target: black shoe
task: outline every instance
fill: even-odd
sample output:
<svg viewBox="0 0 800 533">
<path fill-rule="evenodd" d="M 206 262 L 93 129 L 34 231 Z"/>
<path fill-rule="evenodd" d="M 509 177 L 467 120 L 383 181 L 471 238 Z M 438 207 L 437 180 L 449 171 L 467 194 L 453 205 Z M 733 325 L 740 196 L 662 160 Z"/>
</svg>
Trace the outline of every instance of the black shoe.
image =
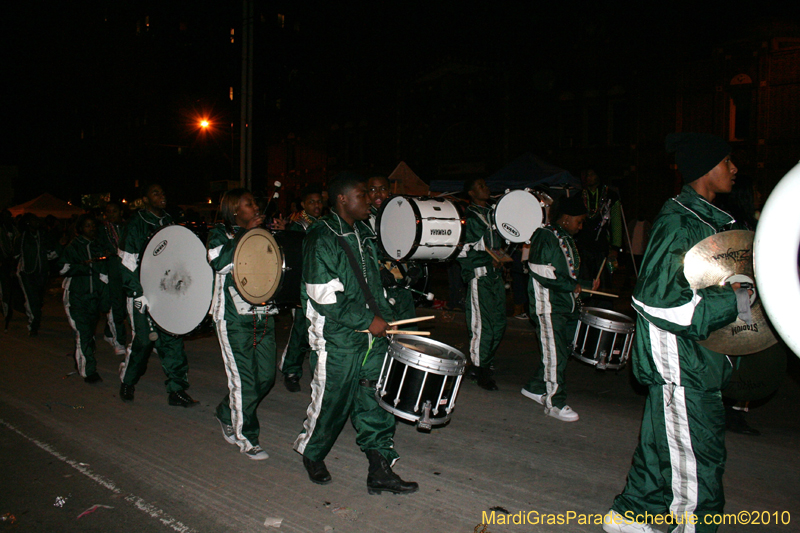
<svg viewBox="0 0 800 533">
<path fill-rule="evenodd" d="M 192 398 L 185 390 L 169 393 L 168 400 L 169 405 L 173 406 L 190 407 L 194 405 L 197 401 Z"/>
<path fill-rule="evenodd" d="M 740 434 L 752 436 L 760 436 L 760 432 L 748 424 L 745 419 L 744 412 L 736 409 L 726 407 L 726 429 L 729 431 Z"/>
<path fill-rule="evenodd" d="M 120 388 L 120 393 L 119 391 L 120 398 L 124 401 L 134 401 L 134 395 L 135 387 L 132 385 L 128 385 L 124 383 L 121 383 Z"/>
<path fill-rule="evenodd" d="M 385 491 L 391 492 L 397 494 L 410 494 L 418 491 L 419 485 L 415 482 L 407 482 L 401 479 L 397 474 L 393 472 L 387 460 L 377 450 L 370 450 L 366 452 L 369 462 L 369 470 L 367 482 L 368 493 L 372 495 L 376 494 L 380 494 Z"/>
<path fill-rule="evenodd" d="M 286 389 L 290 392 L 298 392 L 301 390 L 300 381 L 300 377 L 295 374 L 289 374 L 284 377 L 284 382 Z"/>
<path fill-rule="evenodd" d="M 102 380 L 101 376 L 96 372 L 95 372 L 84 378 L 84 382 L 92 384 L 93 383 L 101 382 Z"/>
<path fill-rule="evenodd" d="M 478 367 L 475 366 L 470 364 L 467 368 L 465 372 L 464 378 L 471 381 L 475 382 L 477 380 L 478 376 Z"/>
<path fill-rule="evenodd" d="M 303 464 L 312 482 L 321 485 L 325 485 L 330 483 L 332 479 L 330 474 L 325 465 L 324 461 L 313 461 L 304 456 L 303 457 Z"/>
<path fill-rule="evenodd" d="M 490 369 L 481 367 L 477 369 L 478 371 L 477 382 L 480 387 L 488 391 L 495 391 L 499 390 L 496 383 L 492 377 L 492 373 Z"/>
</svg>

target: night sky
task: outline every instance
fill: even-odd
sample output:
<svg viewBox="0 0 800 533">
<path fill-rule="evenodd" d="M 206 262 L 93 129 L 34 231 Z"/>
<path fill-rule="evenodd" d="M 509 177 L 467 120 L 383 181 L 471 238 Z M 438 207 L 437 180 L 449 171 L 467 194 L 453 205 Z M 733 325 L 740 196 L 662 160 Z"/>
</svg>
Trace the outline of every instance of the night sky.
<svg viewBox="0 0 800 533">
<path fill-rule="evenodd" d="M 238 118 L 238 109 L 228 98 L 229 86 L 238 85 L 241 65 L 238 46 L 229 44 L 231 26 L 240 29 L 241 3 L 203 0 L 138 2 L 119 0 L 79 2 L 34 1 L 3 4 L 3 119 L 8 134 L 0 152 L 0 164 L 18 167 L 14 203 L 24 202 L 47 190 L 67 200 L 84 193 L 112 191 L 117 197 L 129 194 L 134 179 L 168 179 L 175 175 L 211 174 L 210 179 L 230 178 L 231 142 L 226 129 L 216 135 L 201 135 L 194 125 L 197 114 L 206 114 L 223 126 Z M 611 73 L 623 80 L 637 70 L 652 69 L 711 53 L 711 46 L 755 30 L 762 15 L 791 16 L 795 13 L 754 12 L 730 3 L 650 4 L 623 2 L 576 3 L 514 2 L 405 2 L 256 2 L 256 93 L 271 135 L 308 131 L 326 124 L 356 119 L 365 107 L 378 108 L 393 97 L 399 87 L 451 59 L 472 64 L 493 65 L 499 72 L 511 72 L 516 83 L 533 87 L 544 79 L 554 85 L 591 86 L 599 76 Z M 279 30 L 274 18 L 282 12 L 291 31 Z M 150 29 L 141 26 L 149 15 Z M 280 112 L 272 109 L 280 99 Z"/>
</svg>

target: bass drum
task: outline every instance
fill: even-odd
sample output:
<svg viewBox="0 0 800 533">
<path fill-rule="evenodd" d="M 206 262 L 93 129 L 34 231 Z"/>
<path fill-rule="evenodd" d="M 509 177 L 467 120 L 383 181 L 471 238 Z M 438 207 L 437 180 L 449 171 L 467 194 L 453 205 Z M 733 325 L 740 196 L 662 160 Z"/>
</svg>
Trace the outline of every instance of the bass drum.
<svg viewBox="0 0 800 533">
<path fill-rule="evenodd" d="M 729 384 L 723 389 L 722 394 L 725 398 L 738 401 L 757 401 L 767 398 L 777 390 L 786 374 L 788 353 L 783 343 L 778 343 L 759 352 L 742 357 L 731 357 L 733 368 L 733 372 Z"/>
<path fill-rule="evenodd" d="M 234 253 L 233 279 L 237 290 L 244 300 L 254 305 L 263 305 L 270 302 L 280 305 L 300 305 L 300 279 L 302 275 L 302 246 L 305 235 L 299 232 L 280 231 L 274 234 L 264 228 L 254 228 L 249 230 L 241 237 Z"/>
<path fill-rule="evenodd" d="M 496 202 L 492 209 L 493 225 L 502 238 L 511 243 L 529 243 L 535 230 L 547 222 L 549 208 L 544 199 L 540 197 L 538 192 L 528 189 L 508 191 Z"/>
<path fill-rule="evenodd" d="M 438 260 L 443 261 L 453 258 L 459 251 L 464 238 L 463 217 L 460 207 L 452 201 L 442 198 L 428 198 L 397 196 L 385 201 L 379 212 L 376 223 L 379 244 L 385 256 L 395 261 L 422 260 Z"/>
<path fill-rule="evenodd" d="M 192 231 L 182 226 L 173 225 L 161 228 L 150 239 L 141 257 L 140 280 L 144 295 L 149 302 L 149 314 L 153 321 L 165 332 L 175 335 L 185 335 L 196 329 L 208 314 L 211 305 L 214 275 L 206 257 L 206 247 Z"/>
</svg>

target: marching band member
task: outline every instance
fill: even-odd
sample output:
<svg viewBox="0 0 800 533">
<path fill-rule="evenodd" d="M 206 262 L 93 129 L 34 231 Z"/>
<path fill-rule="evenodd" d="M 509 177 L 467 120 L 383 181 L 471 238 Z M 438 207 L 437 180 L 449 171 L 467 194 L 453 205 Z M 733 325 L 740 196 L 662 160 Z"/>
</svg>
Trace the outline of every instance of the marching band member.
<svg viewBox="0 0 800 533">
<path fill-rule="evenodd" d="M 296 308 L 292 310 L 293 321 L 289 340 L 282 354 L 280 365 L 280 369 L 284 376 L 284 385 L 291 393 L 300 391 L 300 379 L 302 375 L 303 360 L 306 352 L 310 350 L 308 342 L 308 322 L 303 312 Z M 301 204 L 302 210 L 297 219 L 290 224 L 286 229 L 292 231 L 296 231 L 306 233 L 309 229 L 319 218 L 323 209 L 321 190 L 316 186 L 311 185 L 301 191 Z"/>
<path fill-rule="evenodd" d="M 529 315 L 533 321 L 536 333 L 540 343 L 541 363 L 534 376 L 522 389 L 522 394 L 544 406 L 545 414 L 566 422 L 578 421 L 579 415 L 566 404 L 565 372 L 570 353 L 569 346 L 574 337 L 580 315 L 580 310 L 577 299 L 582 289 L 579 279 L 581 267 L 581 258 L 573 238 L 581 229 L 587 213 L 584 203 L 578 194 L 571 197 L 561 197 L 551 209 L 551 218 L 555 223 L 538 228 L 532 237 L 528 262 L 530 279 L 529 288 Z M 594 280 L 592 288 L 597 289 L 600 280 Z"/>
<path fill-rule="evenodd" d="M 466 318 L 470 339 L 470 360 L 475 369 L 479 386 L 490 391 L 498 390 L 491 369 L 495 354 L 506 328 L 505 288 L 502 273 L 502 264 L 488 251 L 499 249 L 503 240 L 491 226 L 491 210 L 488 206 L 490 191 L 484 178 L 466 180 L 464 190 L 469 195 L 471 202 L 467 210 L 464 246 L 458 257 L 464 282 L 469 286 L 466 301 Z"/>
<path fill-rule="evenodd" d="M 399 457 L 393 446 L 395 416 L 380 407 L 375 397 L 376 383 L 388 344 L 386 333 L 392 313 L 381 286 L 375 242 L 369 238 L 371 232 L 364 222 L 369 216 L 366 185 L 359 176 L 342 172 L 332 180 L 329 187 L 332 211 L 311 228 L 304 242 L 303 283 L 301 287 L 301 304 L 310 323 L 309 336 L 312 369 L 311 398 L 303 430 L 294 443 L 294 449 L 303 455 L 303 463 L 312 482 L 319 484 L 331 483 L 331 478 L 324 461 L 349 417 L 356 431 L 356 441 L 369 460 L 367 487 L 370 494 L 383 492 L 410 493 L 418 490 L 417 483 L 403 481 L 390 467 Z"/>
<path fill-rule="evenodd" d="M 385 263 L 381 262 L 381 277 L 388 277 L 388 283 L 384 283 L 388 299 L 394 310 L 395 319 L 416 318 L 416 307 L 414 298 L 410 291 L 404 288 L 396 286 L 394 274 L 386 267 Z M 370 216 L 368 220 L 369 225 L 373 232 L 374 238 L 377 238 L 377 215 L 382 205 L 389 197 L 389 180 L 382 176 L 376 176 L 369 179 L 367 183 L 367 194 L 370 205 Z M 410 324 L 403 327 L 407 330 L 417 330 L 417 325 Z"/>
<path fill-rule="evenodd" d="M 125 355 L 126 335 L 125 327 L 126 309 L 126 300 L 122 282 L 122 267 L 120 259 L 117 253 L 122 227 L 122 216 L 119 204 L 110 201 L 104 208 L 104 215 L 105 219 L 102 224 L 102 228 L 98 228 L 98 240 L 106 246 L 108 259 L 108 290 L 110 306 L 104 331 L 104 340 L 110 344 L 115 350 L 116 355 Z"/>
<path fill-rule="evenodd" d="M 148 314 L 149 303 L 143 292 L 139 278 L 140 264 L 140 254 L 144 251 L 151 236 L 162 227 L 172 224 L 172 216 L 165 211 L 167 203 L 166 195 L 159 184 L 151 184 L 143 189 L 144 208 L 131 217 L 126 226 L 121 239 L 118 253 L 121 259 L 123 284 L 127 297 L 127 311 L 131 324 L 132 337 L 127 349 L 126 359 L 120 366 L 120 398 L 124 401 L 133 401 L 136 383 L 145 372 L 151 351 L 156 350 L 167 378 L 168 405 L 190 407 L 196 403 L 186 391 L 189 387 L 188 378 L 188 363 L 182 337 L 177 337 L 165 332 L 152 322 Z M 151 340 L 150 335 L 158 339 Z"/>
<path fill-rule="evenodd" d="M 678 196 L 667 201 L 654 223 L 633 297 L 633 305 L 638 314 L 633 349 L 633 370 L 639 382 L 649 387 L 639 440 L 623 492 L 616 497 L 604 521 L 604 530 L 608 532 L 654 532 L 648 524 L 625 521 L 626 515 L 669 514 L 681 521 L 677 530 L 687 533 L 717 530 L 717 525 L 705 524 L 706 516 L 722 514 L 724 505 L 722 481 L 726 458 L 725 441 L 725 413 L 720 390 L 731 376 L 732 366 L 727 357 L 697 343 L 737 318 L 737 284 L 693 290 L 684 275 L 683 258 L 692 247 L 704 239 L 731 227 L 733 217 L 711 204 L 717 194 L 731 192 L 737 170 L 730 157 L 731 147 L 720 138 L 708 134 L 680 133 L 667 135 L 666 150 L 674 153 L 677 165 L 686 184 Z M 698 520 L 696 526 L 687 518 Z"/>
<path fill-rule="evenodd" d="M 25 301 L 25 308 L 28 318 L 28 324 L 29 336 L 37 336 L 41 321 L 45 290 L 49 274 L 49 261 L 57 259 L 58 255 L 55 249 L 55 243 L 52 242 L 47 233 L 41 230 L 41 219 L 32 213 L 26 213 L 23 217 L 23 228 L 15 245 L 15 253 L 18 258 L 17 269 L 17 274 Z"/>
<path fill-rule="evenodd" d="M 99 316 L 108 310 L 108 250 L 97 238 L 97 223 L 91 215 L 81 215 L 76 222 L 77 235 L 66 248 L 59 259 L 60 273 L 64 278 L 62 285 L 64 290 L 63 301 L 68 321 L 75 332 L 75 348 L 74 357 L 77 370 L 87 383 L 94 383 L 102 380 L 96 369 L 95 351 L 96 347 L 94 334 Z"/>
<path fill-rule="evenodd" d="M 221 426 L 224 439 L 229 443 L 238 445 L 241 452 L 254 460 L 263 460 L 269 457 L 259 444 L 260 425 L 257 416 L 257 408 L 274 384 L 276 368 L 276 348 L 274 316 L 279 311 L 273 304 L 253 305 L 243 299 L 237 291 L 233 277 L 234 255 L 241 236 L 248 230 L 260 226 L 264 219 L 252 194 L 245 189 L 234 189 L 226 192 L 221 201 L 220 214 L 223 221 L 210 230 L 208 241 L 208 260 L 215 273 L 215 278 L 211 312 L 214 320 L 227 375 L 229 392 L 216 408 L 216 417 Z"/>
</svg>

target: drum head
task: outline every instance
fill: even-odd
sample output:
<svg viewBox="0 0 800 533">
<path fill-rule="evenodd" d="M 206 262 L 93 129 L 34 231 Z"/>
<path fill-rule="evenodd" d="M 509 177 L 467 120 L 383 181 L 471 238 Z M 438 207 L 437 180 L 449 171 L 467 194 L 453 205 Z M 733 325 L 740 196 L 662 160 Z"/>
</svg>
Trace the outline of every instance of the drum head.
<svg viewBox="0 0 800 533">
<path fill-rule="evenodd" d="M 248 302 L 255 305 L 263 304 L 270 300 L 280 287 L 283 271 L 283 254 L 276 240 L 270 232 L 261 228 L 254 228 L 246 232 L 239 241 L 234 254 L 233 279 L 238 292 Z"/>
<path fill-rule="evenodd" d="M 413 205 L 413 199 L 399 196 L 384 202 L 378 217 L 378 240 L 383 250 L 391 259 L 400 260 L 409 256 L 417 242 L 419 229 L 419 221 Z"/>
<path fill-rule="evenodd" d="M 526 190 L 515 190 L 507 193 L 498 200 L 493 209 L 494 222 L 498 233 L 506 240 L 513 243 L 520 243 L 529 242 L 535 230 L 544 224 L 544 211 L 538 197 Z"/>
<path fill-rule="evenodd" d="M 584 307 L 581 311 L 580 321 L 586 324 L 597 327 L 602 330 L 623 333 L 632 333 L 635 329 L 635 322 L 629 317 L 621 313 L 606 309 L 590 307 Z"/>
<path fill-rule="evenodd" d="M 174 225 L 165 227 L 155 233 L 148 243 L 141 257 L 140 280 L 144 295 L 150 303 L 149 313 L 154 322 L 163 330 L 174 335 L 184 335 L 195 329 L 208 313 L 211 303 L 213 287 L 213 272 L 206 258 L 206 247 L 194 233 L 185 227 Z"/>
</svg>

